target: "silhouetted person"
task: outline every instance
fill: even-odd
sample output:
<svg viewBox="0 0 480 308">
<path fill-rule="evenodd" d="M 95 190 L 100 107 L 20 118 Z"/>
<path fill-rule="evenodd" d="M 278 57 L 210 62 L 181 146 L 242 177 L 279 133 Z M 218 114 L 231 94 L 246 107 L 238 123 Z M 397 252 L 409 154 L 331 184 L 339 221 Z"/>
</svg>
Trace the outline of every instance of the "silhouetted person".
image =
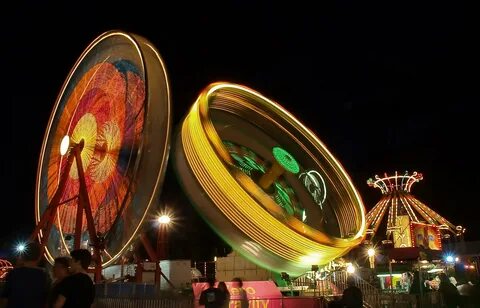
<svg viewBox="0 0 480 308">
<path fill-rule="evenodd" d="M 41 248 L 39 244 L 35 242 L 26 244 L 25 249 L 17 262 L 22 265 L 9 272 L 6 278 L 5 286 L 2 294 L 0 303 L 4 304 L 8 308 L 45 308 L 51 281 L 48 274 L 43 268 L 37 267 L 41 256 Z"/>
<path fill-rule="evenodd" d="M 348 286 L 344 291 L 343 293 L 341 302 L 343 307 L 352 308 L 362 308 L 363 306 L 363 296 L 361 290 L 357 287 L 355 285 L 355 280 L 353 276 L 349 276 L 347 279 L 347 286 Z"/>
<path fill-rule="evenodd" d="M 444 272 L 439 275 L 440 281 L 439 291 L 442 295 L 443 301 L 445 305 L 445 307 L 450 308 L 458 308 L 456 307 L 460 305 L 460 294 L 458 290 L 450 281 L 448 277 Z"/>
<path fill-rule="evenodd" d="M 61 281 L 59 285 L 58 295 L 53 308 L 90 308 L 93 303 L 95 295 L 95 291 L 93 281 L 87 273 L 88 267 L 91 263 L 92 257 L 89 251 L 85 249 L 77 249 L 70 252 L 71 258 L 70 269 L 72 274 Z"/>
<path fill-rule="evenodd" d="M 63 279 L 70 275 L 69 267 L 70 267 L 70 257 L 57 257 L 54 261 L 54 263 L 52 271 L 54 280 L 52 286 L 49 297 L 48 306 L 49 308 L 54 306 L 59 293 L 59 289 L 61 288 L 61 283 Z"/>
<path fill-rule="evenodd" d="M 237 277 L 232 279 L 233 285 L 232 283 L 232 288 L 236 288 L 238 291 L 238 297 L 236 300 L 240 302 L 240 307 L 243 308 L 247 308 L 249 307 L 249 303 L 246 291 L 243 288 L 243 282 L 241 278 L 240 278 Z M 237 305 L 234 307 L 238 307 Z"/>
<path fill-rule="evenodd" d="M 413 277 L 409 292 L 411 294 L 415 295 L 416 299 L 417 305 L 421 304 L 426 294 L 426 293 L 430 291 L 426 285 L 424 280 L 420 278 L 420 273 L 419 271 L 415 271 L 413 275 Z"/>
<path fill-rule="evenodd" d="M 226 283 L 222 281 L 220 281 L 217 286 L 217 287 L 223 294 L 224 299 L 222 304 L 221 307 L 226 308 L 228 308 L 230 303 L 230 294 L 227 287 Z"/>
<path fill-rule="evenodd" d="M 208 282 L 209 286 L 207 289 L 203 290 L 200 296 L 199 303 L 200 305 L 204 305 L 205 307 L 206 308 L 221 308 L 225 300 L 225 295 L 222 291 L 217 288 L 214 287 L 215 283 L 215 281 L 213 278 L 209 278 L 207 282 Z"/>
<path fill-rule="evenodd" d="M 480 307 L 480 281 L 479 277 L 475 277 L 468 283 L 470 283 L 472 287 L 471 292 L 471 296 L 470 301 L 473 307 Z"/>
<path fill-rule="evenodd" d="M 472 307 L 480 307 L 477 305 L 478 306 L 474 306 L 472 303 L 473 290 L 474 286 L 463 277 L 460 277 L 456 286 L 458 291 L 459 291 L 460 296 L 461 306 L 462 308 L 465 307 L 465 308 Z"/>
</svg>

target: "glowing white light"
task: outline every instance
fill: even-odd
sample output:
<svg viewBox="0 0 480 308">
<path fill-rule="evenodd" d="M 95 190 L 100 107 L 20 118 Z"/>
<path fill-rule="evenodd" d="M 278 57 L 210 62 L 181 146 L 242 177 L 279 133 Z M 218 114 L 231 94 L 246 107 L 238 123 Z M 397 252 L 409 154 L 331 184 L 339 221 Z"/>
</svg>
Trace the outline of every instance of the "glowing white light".
<svg viewBox="0 0 480 308">
<path fill-rule="evenodd" d="M 444 269 L 439 268 L 435 268 L 427 271 L 429 272 L 427 273 L 438 273 L 444 271 Z"/>
<path fill-rule="evenodd" d="M 347 271 L 347 273 L 352 274 L 355 272 L 355 268 L 352 264 L 348 264 L 346 269 Z"/>
<path fill-rule="evenodd" d="M 302 264 L 309 265 L 319 264 L 320 259 L 320 255 L 316 253 L 311 253 L 313 254 L 302 256 L 300 257 L 300 261 Z"/>
<path fill-rule="evenodd" d="M 16 252 L 21 254 L 22 253 L 25 251 L 26 247 L 27 246 L 23 243 L 19 243 L 15 248 Z"/>
<path fill-rule="evenodd" d="M 68 150 L 69 146 L 69 136 L 67 135 L 65 135 L 62 139 L 60 146 L 60 153 L 62 156 L 66 154 Z"/>
<path fill-rule="evenodd" d="M 315 170 L 310 170 L 299 174 L 298 178 L 303 182 L 303 184 L 313 198 L 315 203 L 319 205 L 322 210 L 323 208 L 323 204 L 325 201 L 327 193 L 326 188 L 325 182 L 319 172 Z"/>
<path fill-rule="evenodd" d="M 402 274 L 395 273 L 393 274 L 379 274 L 375 276 L 380 277 L 391 277 L 389 276 L 394 277 L 401 278 L 402 276 Z"/>
<path fill-rule="evenodd" d="M 166 215 L 162 215 L 157 218 L 159 219 L 157 219 L 160 224 L 169 224 L 171 220 L 170 216 Z"/>
<path fill-rule="evenodd" d="M 367 250 L 367 254 L 369 257 L 373 257 L 375 254 L 375 250 L 374 248 L 370 248 Z"/>
<path fill-rule="evenodd" d="M 454 257 L 452 256 L 447 256 L 446 259 L 447 262 L 453 262 L 454 261 Z"/>
<path fill-rule="evenodd" d="M 246 250 L 253 254 L 253 255 L 258 256 L 259 252 L 260 252 L 261 248 L 257 243 L 250 241 L 245 241 L 241 246 Z"/>
<path fill-rule="evenodd" d="M 458 262 L 459 260 L 459 258 L 457 257 L 455 257 L 455 262 Z"/>
</svg>

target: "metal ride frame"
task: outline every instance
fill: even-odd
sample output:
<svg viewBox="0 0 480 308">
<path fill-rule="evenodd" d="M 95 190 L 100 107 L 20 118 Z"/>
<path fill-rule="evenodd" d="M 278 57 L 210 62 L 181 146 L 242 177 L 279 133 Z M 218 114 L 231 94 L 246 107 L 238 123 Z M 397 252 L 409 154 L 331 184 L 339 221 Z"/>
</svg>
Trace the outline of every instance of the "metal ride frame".
<svg viewBox="0 0 480 308">
<path fill-rule="evenodd" d="M 89 197 L 85 180 L 85 175 L 81 155 L 84 145 L 83 139 L 81 142 L 72 146 L 69 151 L 65 168 L 61 176 L 58 187 L 49 204 L 40 219 L 30 237 L 31 242 L 37 239 L 41 246 L 42 256 L 56 216 L 58 207 L 73 200 L 70 199 L 60 202 L 70 170 L 75 160 L 79 176 L 79 194 L 73 198 L 78 198 L 78 203 L 77 208 L 74 241 L 74 249 L 79 249 L 80 247 L 83 219 L 83 214 L 85 213 L 87 223 L 87 227 L 93 250 L 93 259 L 95 263 L 94 272 L 94 279 L 96 283 L 101 280 L 102 261 L 101 254 L 104 249 L 103 240 L 97 234 L 92 214 Z"/>
<path fill-rule="evenodd" d="M 102 280 L 101 276 L 102 266 L 101 255 L 104 248 L 103 241 L 97 234 L 92 214 L 88 192 L 86 186 L 84 170 L 81 158 L 81 154 L 84 144 L 82 141 L 71 148 L 68 154 L 67 162 L 57 189 L 53 197 L 32 234 L 29 240 L 34 241 L 38 238 L 41 247 L 42 255 L 56 216 L 58 207 L 73 200 L 71 199 L 61 202 L 60 200 L 64 191 L 67 178 L 74 161 L 76 162 L 80 182 L 79 189 L 79 194 L 73 198 L 78 198 L 78 202 L 76 218 L 74 242 L 74 249 L 80 249 L 81 233 L 83 221 L 83 213 L 85 213 L 89 236 L 92 242 L 93 252 L 93 259 L 95 263 L 94 272 L 94 279 L 96 283 Z M 170 286 L 174 286 L 161 270 L 159 263 L 160 257 L 159 245 L 161 232 L 158 232 L 157 239 L 157 251 L 154 250 L 145 233 L 140 234 L 140 240 L 144 247 L 150 259 L 155 262 L 156 266 L 155 271 L 155 284 L 160 284 L 160 275 L 164 278 Z M 165 228 L 161 225 L 160 228 Z M 137 267 L 142 265 L 137 264 Z"/>
</svg>

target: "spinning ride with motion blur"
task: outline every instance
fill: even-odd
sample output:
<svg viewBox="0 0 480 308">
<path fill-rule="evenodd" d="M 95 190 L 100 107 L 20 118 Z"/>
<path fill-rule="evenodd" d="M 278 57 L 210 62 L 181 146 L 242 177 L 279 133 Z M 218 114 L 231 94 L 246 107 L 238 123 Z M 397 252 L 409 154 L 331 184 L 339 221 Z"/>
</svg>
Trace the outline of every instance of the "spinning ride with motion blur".
<svg viewBox="0 0 480 308">
<path fill-rule="evenodd" d="M 182 186 L 200 213 L 217 233 L 238 252 L 260 266 L 276 272 L 287 272 L 294 275 L 298 275 L 310 269 L 312 265 L 323 265 L 347 252 L 363 240 L 365 228 L 364 208 L 360 197 L 343 168 L 318 138 L 292 115 L 276 103 L 247 87 L 228 83 L 215 83 L 203 90 L 183 122 L 175 146 L 175 166 Z"/>
<path fill-rule="evenodd" d="M 291 114 L 275 102 L 244 86 L 224 82 L 211 84 L 204 89 L 180 125 L 173 150 L 174 166 L 180 183 L 199 213 L 221 237 L 239 253 L 258 265 L 270 270 L 298 275 L 316 265 L 323 265 L 343 255 L 363 241 L 365 234 L 365 210 L 359 194 L 342 166 L 315 135 Z M 102 268 L 115 263 L 141 232 L 145 217 L 156 204 L 163 183 L 168 155 L 171 130 L 171 112 L 168 79 L 162 59 L 151 43 L 137 35 L 113 31 L 103 34 L 91 43 L 74 66 L 61 90 L 50 118 L 41 151 L 37 177 L 35 213 L 37 225 L 32 235 L 45 249 L 45 257 L 51 263 L 56 256 L 68 254 L 70 250 L 82 247 L 89 248 L 95 256 L 97 281 Z"/>
<path fill-rule="evenodd" d="M 109 32 L 102 35 L 90 44 L 74 66 L 61 90 L 50 118 L 41 151 L 36 185 L 35 214 L 37 225 L 32 235 L 32 240 L 37 239 L 45 249 L 45 256 L 50 263 L 57 256 L 68 254 L 71 249 L 88 248 L 93 252 L 96 267 L 95 276 L 98 281 L 102 267 L 112 264 L 123 254 L 138 232 L 147 213 L 154 203 L 164 177 L 170 138 L 171 115 L 168 83 L 165 69 L 162 60 L 152 44 L 140 36 L 117 32 Z"/>
</svg>

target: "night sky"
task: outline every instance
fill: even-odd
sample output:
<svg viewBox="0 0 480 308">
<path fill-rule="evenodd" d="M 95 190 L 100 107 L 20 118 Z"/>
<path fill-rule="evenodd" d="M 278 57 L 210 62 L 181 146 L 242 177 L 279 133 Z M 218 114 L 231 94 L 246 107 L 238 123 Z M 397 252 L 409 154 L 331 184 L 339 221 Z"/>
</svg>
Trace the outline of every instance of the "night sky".
<svg viewBox="0 0 480 308">
<path fill-rule="evenodd" d="M 260 5 L 247 1 L 222 2 L 218 5 L 196 6 L 181 2 L 170 8 L 159 2 L 156 8 L 138 1 L 131 2 L 134 7 L 117 4 L 97 6 L 82 1 L 54 8 L 45 5 L 18 3 L 7 15 L 3 29 L 2 58 L 4 73 L 2 80 L 3 133 L 2 160 L 2 202 L 0 232 L 0 246 L 5 250 L 13 240 L 28 237 L 34 226 L 34 192 L 37 163 L 44 132 L 57 95 L 72 66 L 88 44 L 104 31 L 118 29 L 142 35 L 155 45 L 165 61 L 170 79 L 175 125 L 179 122 L 202 89 L 211 82 L 228 81 L 246 85 L 283 105 L 318 136 L 339 160 L 350 175 L 368 210 L 381 198 L 380 190 L 367 187 L 367 179 L 383 172 L 419 171 L 425 179 L 412 187 L 414 195 L 455 224 L 460 224 L 467 228 L 466 239 L 480 240 L 480 220 L 478 214 L 478 131 L 478 51 L 472 16 L 461 2 L 407 5 L 371 4 L 349 1 L 329 7 L 283 6 L 274 2 Z M 162 200 L 177 207 L 181 217 L 174 235 L 181 244 L 172 253 L 179 256 L 191 254 L 191 229 L 202 229 L 196 236 L 202 239 L 216 239 L 182 196 L 174 174 L 169 166 Z"/>
</svg>

